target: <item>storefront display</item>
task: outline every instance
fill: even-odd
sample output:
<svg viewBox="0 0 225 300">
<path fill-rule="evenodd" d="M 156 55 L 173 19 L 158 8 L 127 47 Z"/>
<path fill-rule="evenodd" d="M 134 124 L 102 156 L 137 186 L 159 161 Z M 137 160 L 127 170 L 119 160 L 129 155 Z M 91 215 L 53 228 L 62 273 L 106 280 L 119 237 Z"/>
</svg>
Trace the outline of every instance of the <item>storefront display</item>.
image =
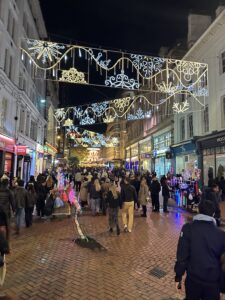
<svg viewBox="0 0 225 300">
<path fill-rule="evenodd" d="M 14 139 L 11 138 L 4 135 L 0 134 L 0 173 L 7 172 L 9 176 L 13 175 L 14 153 L 14 149 L 15 143 Z"/>
<path fill-rule="evenodd" d="M 200 156 L 200 170 L 202 167 L 203 173 L 202 171 L 203 178 L 202 179 L 205 186 L 207 186 L 209 181 L 214 179 L 217 177 L 219 180 L 221 176 L 225 176 L 225 131 L 219 133 L 210 135 L 201 139 L 197 140 L 197 145 Z"/>
<path fill-rule="evenodd" d="M 43 168 L 44 156 L 44 147 L 42 145 L 38 144 L 37 143 L 36 150 L 36 170 L 35 175 L 37 176 L 43 172 Z"/>
<path fill-rule="evenodd" d="M 175 172 L 175 174 L 181 174 L 187 179 L 191 178 L 195 178 L 196 169 L 198 169 L 198 158 L 196 152 L 196 148 L 195 141 L 190 141 L 185 143 L 177 145 L 172 145 L 171 148 L 173 156 L 173 160 Z"/>
<path fill-rule="evenodd" d="M 168 173 L 169 172 L 171 173 L 172 164 L 171 161 L 171 156 L 166 155 L 171 152 L 170 151 L 170 147 L 172 138 L 172 134 L 170 130 L 167 132 L 162 134 L 154 137 L 153 141 L 154 146 L 154 150 L 152 151 L 154 164 L 153 169 L 157 174 L 158 178 Z"/>
</svg>

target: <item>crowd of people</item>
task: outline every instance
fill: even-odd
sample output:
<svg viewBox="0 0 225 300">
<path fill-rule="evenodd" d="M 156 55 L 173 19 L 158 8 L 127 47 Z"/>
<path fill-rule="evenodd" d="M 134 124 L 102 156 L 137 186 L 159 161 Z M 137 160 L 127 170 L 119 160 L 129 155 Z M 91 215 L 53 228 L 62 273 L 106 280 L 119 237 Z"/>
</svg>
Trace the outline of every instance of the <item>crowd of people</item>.
<svg viewBox="0 0 225 300">
<path fill-rule="evenodd" d="M 38 175 L 36 180 L 32 175 L 27 183 L 18 178 L 14 178 L 11 182 L 7 176 L 3 175 L 0 180 L 0 268 L 4 263 L 1 257 L 10 252 L 10 226 L 12 214 L 15 214 L 15 233 L 19 235 L 23 216 L 26 227 L 32 226 L 34 209 L 38 217 L 43 218 L 52 214 L 54 202 L 57 197 L 56 186 L 64 185 L 65 190 L 75 189 L 77 197 L 82 208 L 90 209 L 92 216 L 108 215 L 108 229 L 110 233 L 115 232 L 120 235 L 119 211 L 121 208 L 123 231 L 131 233 L 133 228 L 134 210 L 141 211 L 143 219 L 147 217 L 147 211 L 151 207 L 152 213 L 158 214 L 160 210 L 160 192 L 162 192 L 163 201 L 162 212 L 168 213 L 168 202 L 171 190 L 166 175 L 159 180 L 156 173 L 136 173 L 120 169 L 109 170 L 105 169 L 77 169 L 70 172 L 63 171 L 58 178 L 55 172 Z M 221 292 L 225 292 L 225 246 L 225 233 L 219 229 L 221 214 L 219 202 L 224 200 L 225 189 L 223 190 L 223 185 L 214 182 L 203 191 L 199 207 L 199 213 L 195 215 L 192 222 L 184 225 L 179 238 L 175 268 L 176 275 L 175 279 L 178 290 L 182 288 L 182 279 L 186 271 L 185 287 L 186 300 L 218 300 Z"/>
</svg>

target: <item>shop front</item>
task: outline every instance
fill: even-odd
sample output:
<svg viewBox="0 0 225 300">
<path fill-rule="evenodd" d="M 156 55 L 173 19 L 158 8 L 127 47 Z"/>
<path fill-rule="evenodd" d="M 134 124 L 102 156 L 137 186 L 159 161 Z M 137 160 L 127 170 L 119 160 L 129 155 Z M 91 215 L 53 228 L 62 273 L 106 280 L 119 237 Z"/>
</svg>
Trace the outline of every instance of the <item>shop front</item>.
<svg viewBox="0 0 225 300">
<path fill-rule="evenodd" d="M 192 141 L 188 141 L 185 143 L 174 145 L 171 146 L 171 150 L 173 155 L 173 165 L 175 173 L 176 174 L 182 174 L 184 178 L 188 179 L 191 178 L 195 178 L 196 176 L 196 172 L 198 168 L 198 157 L 196 153 L 196 146 L 195 141 L 191 140 Z"/>
<path fill-rule="evenodd" d="M 10 176 L 14 175 L 13 174 L 14 155 L 14 149 L 15 143 L 14 139 L 11 138 L 4 135 L 0 134 L 0 174 L 6 173 Z"/>
<path fill-rule="evenodd" d="M 172 158 L 170 150 L 171 143 L 172 139 L 172 135 L 171 131 L 167 131 L 167 132 L 161 134 L 153 137 L 153 143 L 154 149 L 152 152 L 153 160 L 154 164 L 153 162 L 152 170 L 156 172 L 159 178 L 165 175 L 169 172 L 171 173 L 173 171 L 172 169 L 172 165 L 171 158 Z"/>
<path fill-rule="evenodd" d="M 44 147 L 42 145 L 38 144 L 37 143 L 36 150 L 36 165 L 35 176 L 39 176 L 38 175 L 43 173 L 44 156 Z"/>
<path fill-rule="evenodd" d="M 57 151 L 57 149 L 50 144 L 48 143 L 47 142 L 44 146 L 44 156 L 43 169 L 46 170 L 51 169 L 54 165 L 55 158 Z"/>
<path fill-rule="evenodd" d="M 137 142 L 136 144 L 131 146 L 131 156 L 130 169 L 133 170 L 135 171 L 133 172 L 137 172 L 139 169 L 139 146 Z"/>
<path fill-rule="evenodd" d="M 17 156 L 16 165 L 16 171 L 15 175 L 20 178 L 26 182 L 29 180 L 30 172 L 30 157 L 28 153 L 27 155 L 27 147 L 23 145 L 16 145 L 15 148 L 16 158 Z"/>
<path fill-rule="evenodd" d="M 202 168 L 202 178 L 203 184 L 207 186 L 208 185 L 208 181 L 216 178 L 217 177 L 220 179 L 221 176 L 225 176 L 225 131 L 222 132 L 214 134 L 212 134 L 206 137 L 198 139 L 197 142 L 197 147 L 199 154 L 199 165 L 201 170 Z"/>
<path fill-rule="evenodd" d="M 147 171 L 151 171 L 151 160 L 152 156 L 151 153 L 152 149 L 151 144 L 151 139 L 149 136 L 147 139 L 140 141 L 139 145 L 140 153 L 140 166 L 142 170 Z"/>
</svg>

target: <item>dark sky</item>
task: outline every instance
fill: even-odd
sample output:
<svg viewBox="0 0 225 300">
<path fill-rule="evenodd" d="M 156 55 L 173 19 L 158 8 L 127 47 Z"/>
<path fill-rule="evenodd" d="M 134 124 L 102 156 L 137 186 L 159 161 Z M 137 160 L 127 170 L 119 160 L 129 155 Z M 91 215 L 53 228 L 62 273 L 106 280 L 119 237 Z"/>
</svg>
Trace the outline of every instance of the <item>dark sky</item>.
<svg viewBox="0 0 225 300">
<path fill-rule="evenodd" d="M 178 39 L 186 38 L 187 32 L 187 16 L 190 11 L 202 11 L 208 13 L 213 14 L 220 0 L 85 0 L 40 0 L 47 29 L 49 36 L 52 41 L 68 42 L 91 46 L 99 46 L 109 49 L 121 49 L 133 53 L 157 55 L 160 47 L 165 46 L 173 47 Z M 85 103 L 102 100 L 113 97 L 119 91 L 107 88 L 96 88 L 89 86 L 84 86 L 61 84 L 60 93 L 60 98 L 63 105 L 67 105 Z"/>
</svg>

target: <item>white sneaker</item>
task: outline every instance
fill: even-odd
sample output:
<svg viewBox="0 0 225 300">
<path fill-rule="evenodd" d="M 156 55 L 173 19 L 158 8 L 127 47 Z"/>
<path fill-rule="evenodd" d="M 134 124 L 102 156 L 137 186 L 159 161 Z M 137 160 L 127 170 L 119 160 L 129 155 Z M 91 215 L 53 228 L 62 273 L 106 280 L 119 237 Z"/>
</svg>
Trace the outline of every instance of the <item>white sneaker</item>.
<svg viewBox="0 0 225 300">
<path fill-rule="evenodd" d="M 128 229 L 128 232 L 131 233 L 132 231 Z"/>
<path fill-rule="evenodd" d="M 128 231 L 127 226 L 128 225 L 124 225 L 124 232 L 127 232 Z"/>
</svg>

